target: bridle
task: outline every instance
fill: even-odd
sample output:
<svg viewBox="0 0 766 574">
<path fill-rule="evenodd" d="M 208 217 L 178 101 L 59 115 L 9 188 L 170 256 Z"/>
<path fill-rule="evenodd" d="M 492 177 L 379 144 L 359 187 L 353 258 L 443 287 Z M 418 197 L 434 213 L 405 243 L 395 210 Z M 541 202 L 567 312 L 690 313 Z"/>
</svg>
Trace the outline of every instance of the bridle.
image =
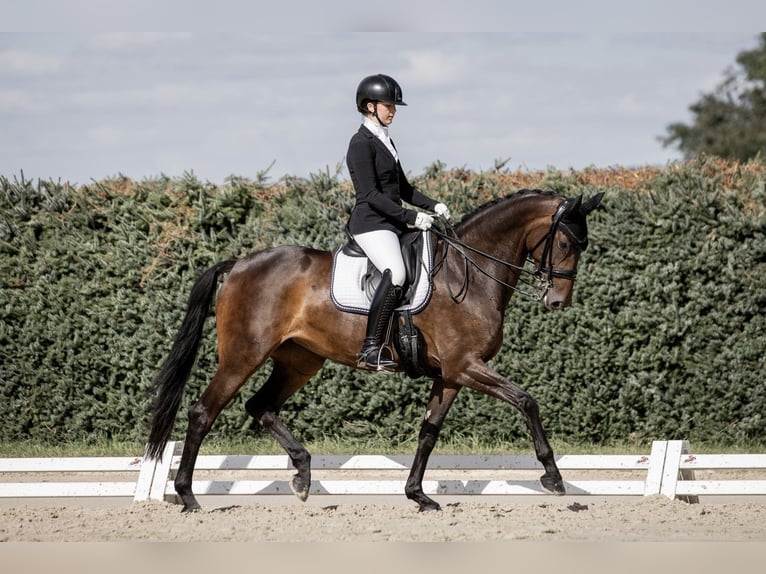
<svg viewBox="0 0 766 574">
<path fill-rule="evenodd" d="M 543 251 L 538 264 L 534 270 L 507 262 L 475 248 L 460 240 L 454 227 L 442 217 L 438 218 L 444 228 L 444 232 L 432 226 L 431 232 L 444 241 L 443 255 L 435 264 L 433 270 L 434 277 L 441 265 L 445 265 L 445 280 L 449 294 L 455 302 L 461 302 L 466 296 L 468 285 L 468 269 L 470 264 L 478 271 L 497 283 L 533 300 L 543 300 L 551 286 L 554 277 L 566 279 L 575 282 L 577 271 L 553 267 L 553 242 L 568 208 L 566 199 L 558 207 L 552 218 L 552 222 L 547 232 L 528 253 L 527 260 L 534 263 L 533 254 L 543 245 Z M 508 284 L 481 267 L 469 253 L 478 255 L 519 273 L 519 282 L 534 290 L 533 292 Z M 450 281 L 449 269 L 446 264 L 449 247 L 453 248 L 463 257 L 464 265 L 463 281 L 459 290 L 455 294 Z M 564 232 L 570 235 L 564 227 Z M 528 277 L 522 278 L 525 273 Z"/>
<path fill-rule="evenodd" d="M 552 251 L 553 243 L 555 235 L 561 226 L 563 218 L 567 211 L 568 206 L 567 201 L 563 201 L 558 207 L 552 218 L 552 223 L 548 231 L 529 252 L 534 253 L 544 241 L 543 251 L 538 268 L 534 273 L 541 276 L 545 276 L 545 280 L 549 282 L 555 277 L 566 279 L 574 282 L 576 278 L 576 270 L 559 269 L 553 266 Z"/>
</svg>

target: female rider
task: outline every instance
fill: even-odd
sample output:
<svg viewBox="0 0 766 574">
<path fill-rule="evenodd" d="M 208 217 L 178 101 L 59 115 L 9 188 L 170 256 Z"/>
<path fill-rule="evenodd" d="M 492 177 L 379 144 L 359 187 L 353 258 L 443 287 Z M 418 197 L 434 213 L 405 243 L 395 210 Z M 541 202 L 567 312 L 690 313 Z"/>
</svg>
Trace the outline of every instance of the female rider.
<svg viewBox="0 0 766 574">
<path fill-rule="evenodd" d="M 348 230 L 356 242 L 383 276 L 371 303 L 365 339 L 358 359 L 358 366 L 378 370 L 395 370 L 398 365 L 394 360 L 381 356 L 384 335 L 394 310 L 399 304 L 405 279 L 405 269 L 399 245 L 399 235 L 411 228 L 428 230 L 434 221 L 432 215 L 403 207 L 403 200 L 416 207 L 434 212 L 448 220 L 450 215 L 447 206 L 432 199 L 420 192 L 409 183 L 400 164 L 397 151 L 388 134 L 388 129 L 396 113 L 396 106 L 403 106 L 401 86 L 392 78 L 382 73 L 363 78 L 357 89 L 356 98 L 357 109 L 363 116 L 363 124 L 350 140 L 346 159 L 356 198 L 348 223 Z"/>
</svg>

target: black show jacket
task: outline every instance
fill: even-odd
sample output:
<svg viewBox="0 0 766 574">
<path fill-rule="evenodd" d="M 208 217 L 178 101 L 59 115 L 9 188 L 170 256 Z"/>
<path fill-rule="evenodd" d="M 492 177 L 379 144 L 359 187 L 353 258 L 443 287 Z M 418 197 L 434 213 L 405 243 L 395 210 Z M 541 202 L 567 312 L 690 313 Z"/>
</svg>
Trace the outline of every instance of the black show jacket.
<svg viewBox="0 0 766 574">
<path fill-rule="evenodd" d="M 376 230 L 389 230 L 399 233 L 407 230 L 407 224 L 414 224 L 417 215 L 417 211 L 403 207 L 402 201 L 431 212 L 437 203 L 420 192 L 409 183 L 400 164 L 382 142 L 363 124 L 351 139 L 346 157 L 347 164 L 356 195 L 356 202 L 348 223 L 349 232 L 354 235 Z"/>
</svg>

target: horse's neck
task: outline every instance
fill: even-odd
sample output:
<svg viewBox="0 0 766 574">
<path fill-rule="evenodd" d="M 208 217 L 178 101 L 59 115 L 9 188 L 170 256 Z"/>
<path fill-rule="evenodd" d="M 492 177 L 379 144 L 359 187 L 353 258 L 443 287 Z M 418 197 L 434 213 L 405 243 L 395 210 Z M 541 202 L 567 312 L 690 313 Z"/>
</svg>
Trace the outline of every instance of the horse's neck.
<svg viewBox="0 0 766 574">
<path fill-rule="evenodd" d="M 489 209 L 470 221 L 460 233 L 461 240 L 475 249 L 514 265 L 520 265 L 526 260 L 526 236 L 528 232 L 528 222 L 534 219 L 540 210 L 536 202 L 508 199 Z"/>
<path fill-rule="evenodd" d="M 515 286 L 520 276 L 518 269 L 524 266 L 528 253 L 528 235 L 539 225 L 540 221 L 548 218 L 551 208 L 548 204 L 549 198 L 545 196 L 530 195 L 506 199 L 471 218 L 459 231 L 460 240 L 472 248 L 500 261 L 479 257 L 473 257 L 480 261 L 482 269 L 488 273 L 492 279 L 481 273 L 475 274 L 475 280 L 483 284 L 481 291 L 492 292 L 498 290 L 506 293 L 503 298 L 506 305 L 512 293 L 506 291 L 502 283 Z"/>
</svg>

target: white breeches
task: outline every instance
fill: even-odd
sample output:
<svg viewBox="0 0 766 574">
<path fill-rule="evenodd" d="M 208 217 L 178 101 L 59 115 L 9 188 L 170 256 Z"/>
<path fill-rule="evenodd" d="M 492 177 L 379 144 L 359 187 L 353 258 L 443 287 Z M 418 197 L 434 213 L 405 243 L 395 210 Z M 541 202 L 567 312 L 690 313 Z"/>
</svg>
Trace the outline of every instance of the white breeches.
<svg viewBox="0 0 766 574">
<path fill-rule="evenodd" d="M 388 230 L 378 230 L 352 236 L 362 249 L 376 268 L 382 272 L 389 268 L 392 275 L 392 285 L 403 286 L 406 278 L 406 273 L 400 247 L 399 238 L 396 233 Z"/>
</svg>

